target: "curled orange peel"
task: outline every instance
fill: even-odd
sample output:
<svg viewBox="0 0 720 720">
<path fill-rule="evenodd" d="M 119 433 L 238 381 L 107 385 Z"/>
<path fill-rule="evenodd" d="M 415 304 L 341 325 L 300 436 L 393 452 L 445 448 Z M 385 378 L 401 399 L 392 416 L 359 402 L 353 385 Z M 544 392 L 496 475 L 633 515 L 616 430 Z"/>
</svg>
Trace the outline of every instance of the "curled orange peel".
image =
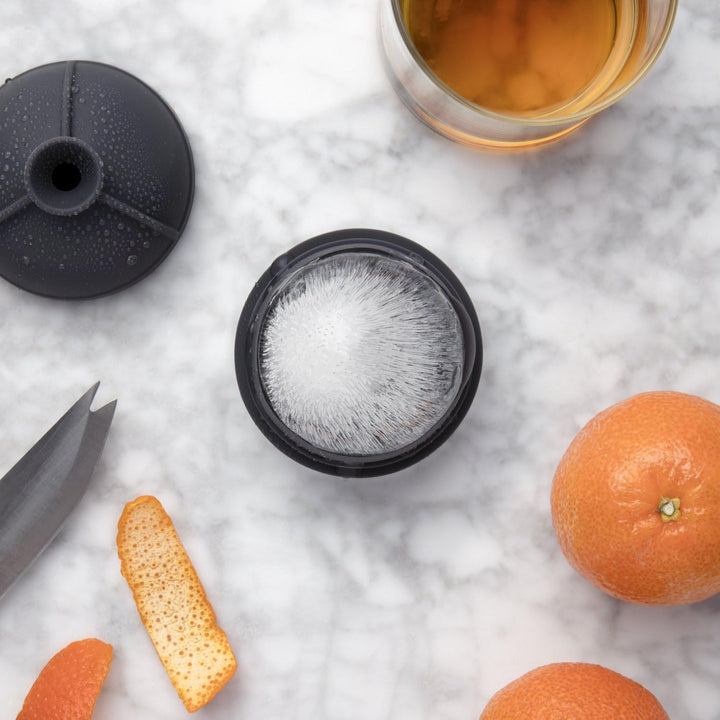
<svg viewBox="0 0 720 720">
<path fill-rule="evenodd" d="M 89 638 L 71 643 L 53 656 L 38 675 L 25 700 L 17 720 L 90 720 L 93 713 L 96 701 L 108 672 L 113 655 L 112 646 L 95 638 Z"/>
<path fill-rule="evenodd" d="M 216 622 L 216 617 L 205 591 L 168 515 L 159 501 L 153 496 L 142 496 L 126 505 L 118 523 L 117 546 L 121 564 L 121 571 L 131 590 L 141 618 L 170 679 L 187 710 L 192 713 L 210 702 L 235 673 L 237 664 L 226 635 Z"/>
</svg>

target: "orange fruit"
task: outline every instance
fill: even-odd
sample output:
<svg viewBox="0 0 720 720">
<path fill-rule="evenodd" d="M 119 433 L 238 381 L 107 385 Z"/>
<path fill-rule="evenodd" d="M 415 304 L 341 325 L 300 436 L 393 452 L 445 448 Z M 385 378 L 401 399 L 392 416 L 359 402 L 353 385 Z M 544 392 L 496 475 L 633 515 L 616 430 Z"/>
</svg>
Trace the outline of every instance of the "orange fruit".
<svg viewBox="0 0 720 720">
<path fill-rule="evenodd" d="M 117 546 L 121 564 L 121 571 L 132 591 L 141 619 L 178 694 L 189 712 L 194 712 L 210 702 L 235 673 L 237 664 L 226 634 L 217 624 L 215 614 L 193 565 L 184 548 L 170 518 L 159 501 L 154 496 L 143 496 L 126 504 L 118 523 Z"/>
<path fill-rule="evenodd" d="M 53 656 L 40 673 L 25 699 L 23 707 L 16 720 L 89 720 L 92 716 L 96 700 L 100 692 L 111 663 L 113 652 L 112 646 L 97 639 L 92 638 L 73 642 Z"/>
<path fill-rule="evenodd" d="M 481 715 L 480 720 L 668 720 L 668 716 L 653 694 L 639 684 L 620 674 L 598 665 L 583 663 L 558 663 L 538 667 L 512 682 L 494 695 Z"/>
<path fill-rule="evenodd" d="M 701 398 L 675 392 L 656 391 L 633 396 L 598 414 L 577 434 L 562 459 L 554 476 L 551 499 L 553 523 L 560 547 L 572 565 L 582 576 L 613 596 L 631 602 L 652 605 L 671 605 L 697 602 L 720 592 L 720 407 Z"/>
</svg>

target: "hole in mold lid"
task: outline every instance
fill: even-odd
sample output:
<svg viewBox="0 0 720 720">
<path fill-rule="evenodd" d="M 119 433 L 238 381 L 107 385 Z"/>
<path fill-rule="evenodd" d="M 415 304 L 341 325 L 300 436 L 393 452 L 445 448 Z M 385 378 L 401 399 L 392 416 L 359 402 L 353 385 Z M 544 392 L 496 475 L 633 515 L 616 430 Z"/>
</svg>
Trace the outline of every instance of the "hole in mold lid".
<svg viewBox="0 0 720 720">
<path fill-rule="evenodd" d="M 191 148 L 180 122 L 168 104 L 144 82 L 121 69 L 100 63 L 80 60 L 47 64 L 24 72 L 0 86 L 0 276 L 19 287 L 40 295 L 58 298 L 91 298 L 117 292 L 146 277 L 167 257 L 184 231 L 192 206 L 194 191 L 194 169 Z"/>
<path fill-rule="evenodd" d="M 61 162 L 52 169 L 51 180 L 52 184 L 58 191 L 67 192 L 74 190 L 80 183 L 83 177 L 81 169 L 76 164 L 69 162 Z"/>
</svg>

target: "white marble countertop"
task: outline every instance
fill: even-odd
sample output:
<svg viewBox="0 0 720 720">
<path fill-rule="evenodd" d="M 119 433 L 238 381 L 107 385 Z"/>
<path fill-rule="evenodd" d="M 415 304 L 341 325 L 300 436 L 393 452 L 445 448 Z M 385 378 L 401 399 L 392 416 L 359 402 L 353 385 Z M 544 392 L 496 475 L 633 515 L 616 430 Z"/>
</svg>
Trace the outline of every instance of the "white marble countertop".
<svg viewBox="0 0 720 720">
<path fill-rule="evenodd" d="M 57 650 L 77 638 L 97 636 L 113 644 L 116 656 L 93 717 L 168 720 L 186 716 L 140 621 L 115 554 L 116 523 L 125 501 L 154 493 L 170 512 L 239 660 L 237 677 L 199 714 L 207 718 L 323 720 L 473 720 L 499 687 L 537 665 L 566 660 L 600 663 L 632 677 L 654 692 L 674 720 L 720 719 L 720 600 L 676 608 L 641 608 L 610 599 L 576 575 L 558 549 L 550 522 L 548 493 L 556 464 L 579 427 L 599 410 L 638 391 L 675 388 L 719 402 L 718 357 L 720 346 L 720 18 L 715 0 L 684 0 L 662 60 L 629 97 L 562 143 L 533 154 L 487 155 L 452 144 L 419 124 L 395 97 L 379 62 L 375 0 L 244 1 L 7 0 L 0 5 L 0 50 L 5 78 L 56 59 L 92 59 L 116 65 L 144 79 L 174 107 L 191 139 L 197 170 L 196 198 L 189 224 L 176 249 L 155 273 L 129 290 L 97 301 L 69 302 L 42 299 L 0 281 L 0 476 L 89 385 L 102 380 L 96 405 L 118 398 L 114 424 L 90 489 L 53 544 L 0 602 L 0 720 L 14 718 L 41 667 Z M 236 387 L 232 354 L 236 321 L 252 284 L 278 254 L 305 238 L 336 228 L 361 226 L 395 231 L 427 246 L 455 270 L 473 298 L 483 329 L 486 362 L 477 398 L 461 427 L 441 449 L 415 467 L 385 478 L 347 482 L 304 469 L 274 449 L 250 420 Z"/>
</svg>

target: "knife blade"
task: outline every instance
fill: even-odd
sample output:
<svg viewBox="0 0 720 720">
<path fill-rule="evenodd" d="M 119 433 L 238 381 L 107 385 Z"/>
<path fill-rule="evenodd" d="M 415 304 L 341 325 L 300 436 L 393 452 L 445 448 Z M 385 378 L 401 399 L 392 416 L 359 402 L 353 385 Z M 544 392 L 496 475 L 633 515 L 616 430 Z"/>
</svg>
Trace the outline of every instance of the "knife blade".
<svg viewBox="0 0 720 720">
<path fill-rule="evenodd" d="M 96 464 L 103 449 L 114 413 L 116 404 L 114 400 L 96 411 L 89 410 L 100 382 L 90 388 L 10 470 L 0 481 L 0 598 L 55 537 L 70 513 L 84 495 Z"/>
</svg>

